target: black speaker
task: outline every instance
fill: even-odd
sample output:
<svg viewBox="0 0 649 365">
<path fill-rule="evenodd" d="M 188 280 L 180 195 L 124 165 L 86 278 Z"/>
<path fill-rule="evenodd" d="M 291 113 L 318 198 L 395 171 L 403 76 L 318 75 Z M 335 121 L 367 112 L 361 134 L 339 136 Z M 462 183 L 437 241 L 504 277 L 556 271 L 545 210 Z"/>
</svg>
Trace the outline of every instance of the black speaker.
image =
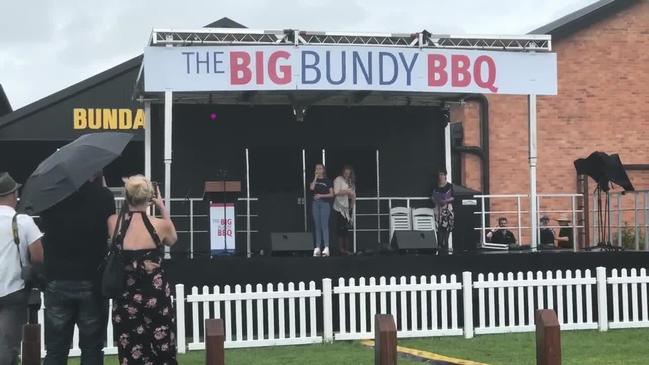
<svg viewBox="0 0 649 365">
<path fill-rule="evenodd" d="M 475 196 L 482 193 L 454 184 L 455 200 L 453 204 L 455 219 L 455 227 L 453 231 L 453 254 L 466 253 L 471 253 L 476 251 L 480 240 L 480 236 L 481 218 L 480 214 L 475 214 L 481 212 L 481 208 L 482 199 Z"/>
<path fill-rule="evenodd" d="M 435 232 L 433 231 L 395 231 L 392 240 L 393 249 L 413 251 L 431 251 L 438 248 Z"/>
<path fill-rule="evenodd" d="M 271 255 L 292 254 L 300 253 L 299 254 L 313 253 L 312 252 L 314 248 L 313 243 L 313 234 L 309 232 L 271 232 Z"/>
</svg>

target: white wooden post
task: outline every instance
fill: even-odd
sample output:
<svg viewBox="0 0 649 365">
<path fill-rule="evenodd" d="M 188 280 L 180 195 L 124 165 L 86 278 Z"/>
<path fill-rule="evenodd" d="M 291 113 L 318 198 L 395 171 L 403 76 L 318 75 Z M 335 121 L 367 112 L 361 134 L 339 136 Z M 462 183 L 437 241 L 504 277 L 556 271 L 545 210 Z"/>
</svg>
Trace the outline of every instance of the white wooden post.
<svg viewBox="0 0 649 365">
<path fill-rule="evenodd" d="M 473 338 L 474 333 L 473 320 L 472 285 L 472 276 L 471 272 L 466 271 L 462 273 L 463 306 L 464 312 L 464 338 Z"/>
<path fill-rule="evenodd" d="M 332 280 L 328 278 L 324 278 L 322 287 L 323 309 L 323 328 L 324 332 L 323 334 L 323 338 L 325 342 L 329 343 L 334 341 L 333 332 L 332 300 L 333 291 L 332 290 Z"/>
<path fill-rule="evenodd" d="M 175 286 L 176 298 L 176 319 L 177 329 L 176 333 L 177 341 L 177 351 L 180 353 L 185 353 L 186 351 L 185 319 L 185 305 L 184 284 L 178 284 Z"/>
<path fill-rule="evenodd" d="M 165 90 L 164 97 L 164 164 L 165 168 L 164 179 L 164 183 L 165 205 L 170 214 L 172 210 L 171 203 L 171 178 L 172 156 L 172 117 L 173 95 L 172 90 Z M 165 246 L 164 250 L 165 252 L 165 259 L 170 259 L 170 246 Z"/>
<path fill-rule="evenodd" d="M 598 310 L 598 325 L 599 331 L 608 331 L 608 321 L 607 298 L 606 267 L 597 267 L 596 270 L 597 292 Z"/>
</svg>

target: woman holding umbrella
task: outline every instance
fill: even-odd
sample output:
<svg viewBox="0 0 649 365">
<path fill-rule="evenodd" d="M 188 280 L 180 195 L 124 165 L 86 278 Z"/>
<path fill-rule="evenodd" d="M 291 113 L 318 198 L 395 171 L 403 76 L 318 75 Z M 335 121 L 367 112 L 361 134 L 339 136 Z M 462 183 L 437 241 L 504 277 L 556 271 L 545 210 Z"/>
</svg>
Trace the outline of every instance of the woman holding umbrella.
<svg viewBox="0 0 649 365">
<path fill-rule="evenodd" d="M 112 215 L 108 220 L 108 229 L 115 237 L 115 242 L 122 250 L 125 265 L 126 279 L 124 292 L 114 300 L 112 318 L 117 337 L 118 347 L 119 363 L 177 364 L 176 353 L 174 311 L 171 298 L 171 289 L 165 273 L 161 266 L 163 258 L 162 246 L 172 246 L 177 240 L 176 230 L 159 192 L 142 174 L 125 179 L 126 204 L 121 215 Z M 162 218 L 149 217 L 147 211 L 152 203 L 160 213 Z"/>
</svg>

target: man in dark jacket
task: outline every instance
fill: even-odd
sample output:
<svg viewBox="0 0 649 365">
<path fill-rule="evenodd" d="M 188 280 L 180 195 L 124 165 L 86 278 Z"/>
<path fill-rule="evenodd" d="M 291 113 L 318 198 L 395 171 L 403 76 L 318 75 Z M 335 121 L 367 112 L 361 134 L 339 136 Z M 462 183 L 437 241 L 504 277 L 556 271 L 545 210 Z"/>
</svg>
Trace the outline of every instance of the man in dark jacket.
<svg viewBox="0 0 649 365">
<path fill-rule="evenodd" d="M 81 350 L 81 364 L 103 364 L 103 351 L 108 315 L 107 301 L 102 297 L 99 285 L 100 279 L 99 267 L 107 251 L 107 218 L 115 212 L 115 204 L 113 195 L 107 188 L 103 187 L 99 176 L 86 183 L 75 193 L 41 214 L 41 225 L 44 232 L 45 270 L 47 281 L 45 292 L 45 346 L 47 352 L 44 365 L 66 365 L 75 323 L 79 329 L 79 346 Z"/>
<path fill-rule="evenodd" d="M 492 230 L 487 233 L 487 242 L 500 244 L 511 245 L 516 243 L 516 239 L 513 233 L 506 228 L 508 223 L 506 217 L 500 217 L 498 220 L 498 224 L 499 228 L 496 230 Z"/>
</svg>

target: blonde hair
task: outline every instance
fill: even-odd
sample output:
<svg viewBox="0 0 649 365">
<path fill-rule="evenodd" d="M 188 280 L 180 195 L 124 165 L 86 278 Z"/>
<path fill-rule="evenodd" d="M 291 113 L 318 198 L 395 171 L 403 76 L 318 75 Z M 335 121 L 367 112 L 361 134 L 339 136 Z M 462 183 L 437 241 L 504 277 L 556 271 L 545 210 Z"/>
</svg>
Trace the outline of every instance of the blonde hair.
<svg viewBox="0 0 649 365">
<path fill-rule="evenodd" d="M 151 181 L 142 175 L 136 175 L 123 179 L 125 186 L 126 199 L 131 206 L 136 206 L 147 203 L 151 201 L 154 195 L 154 189 Z"/>
</svg>

